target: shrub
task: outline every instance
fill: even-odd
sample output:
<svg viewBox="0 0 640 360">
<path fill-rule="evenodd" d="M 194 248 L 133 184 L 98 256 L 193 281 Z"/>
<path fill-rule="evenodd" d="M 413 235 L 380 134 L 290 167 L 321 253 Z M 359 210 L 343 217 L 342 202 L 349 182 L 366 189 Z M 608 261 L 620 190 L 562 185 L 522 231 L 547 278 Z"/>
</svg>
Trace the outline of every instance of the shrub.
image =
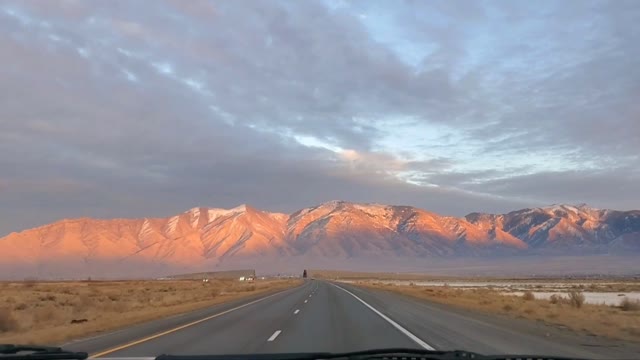
<svg viewBox="0 0 640 360">
<path fill-rule="evenodd" d="M 14 310 L 23 310 L 27 309 L 27 305 L 24 303 L 19 303 L 21 304 L 17 304 L 14 308 Z"/>
<path fill-rule="evenodd" d="M 513 306 L 509 305 L 511 304 L 507 304 L 505 305 L 501 308 L 505 311 L 512 311 L 514 309 Z"/>
<path fill-rule="evenodd" d="M 527 301 L 535 300 L 535 295 L 530 291 L 526 291 L 522 296 L 523 299 Z"/>
<path fill-rule="evenodd" d="M 619 306 L 621 310 L 626 311 L 640 311 L 640 300 L 632 300 L 627 297 L 625 297 L 620 301 L 620 305 Z"/>
<path fill-rule="evenodd" d="M 75 293 L 71 290 L 73 289 L 67 288 L 65 288 L 60 291 L 62 294 L 71 295 Z"/>
<path fill-rule="evenodd" d="M 5 332 L 13 331 L 18 329 L 18 324 L 12 313 L 9 309 L 5 308 L 0 308 L 0 333 Z"/>
<path fill-rule="evenodd" d="M 39 299 L 41 301 L 56 301 L 56 296 L 51 294 L 47 294 L 49 295 L 40 296 Z"/>
<path fill-rule="evenodd" d="M 95 297 L 99 297 L 102 295 L 102 291 L 98 288 L 95 286 L 88 286 L 88 290 L 89 296 Z"/>
<path fill-rule="evenodd" d="M 74 306 L 74 304 L 71 300 L 67 299 L 63 299 L 65 300 L 58 301 L 57 304 L 58 306 L 63 307 L 70 307 Z"/>
<path fill-rule="evenodd" d="M 123 313 L 127 312 L 130 308 L 130 304 L 126 302 L 119 301 L 117 302 L 112 302 L 106 303 L 102 306 L 102 310 L 106 312 L 110 312 Z M 159 301 L 157 302 L 160 303 L 164 305 L 164 304 Z"/>
<path fill-rule="evenodd" d="M 523 311 L 527 314 L 532 315 L 536 313 L 537 311 L 533 308 L 527 308 Z"/>
<path fill-rule="evenodd" d="M 33 288 L 37 284 L 37 280 L 33 278 L 26 278 L 22 283 L 25 288 Z"/>
<path fill-rule="evenodd" d="M 622 330 L 633 336 L 640 336 L 640 329 L 633 327 L 624 327 Z"/>
<path fill-rule="evenodd" d="M 78 314 L 83 313 L 88 310 L 94 305 L 94 301 L 90 296 L 86 294 L 81 294 L 83 295 L 78 296 L 76 300 L 78 301 L 73 305 L 73 312 L 74 314 Z"/>
<path fill-rule="evenodd" d="M 570 291 L 568 295 L 569 295 L 569 302 L 571 306 L 577 308 L 581 308 L 585 301 L 585 295 L 580 292 L 574 291 Z"/>
<path fill-rule="evenodd" d="M 36 310 L 34 311 L 33 316 L 34 321 L 36 324 L 41 323 L 45 323 L 54 321 L 57 317 L 57 313 L 55 308 L 47 306 Z"/>
</svg>

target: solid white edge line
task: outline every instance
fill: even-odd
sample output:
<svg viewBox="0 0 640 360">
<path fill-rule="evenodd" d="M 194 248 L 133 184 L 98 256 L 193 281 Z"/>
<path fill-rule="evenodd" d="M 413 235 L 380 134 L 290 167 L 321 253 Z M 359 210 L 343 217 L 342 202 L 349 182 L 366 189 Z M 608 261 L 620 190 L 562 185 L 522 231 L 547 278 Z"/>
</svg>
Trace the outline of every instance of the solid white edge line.
<svg viewBox="0 0 640 360">
<path fill-rule="evenodd" d="M 356 295 L 349 291 L 337 285 L 333 284 L 332 285 L 340 289 L 349 294 L 359 301 L 371 310 L 389 323 L 397 329 L 416 343 L 421 346 L 425 349 L 430 350 L 435 350 L 435 348 L 425 342 L 409 331 L 367 303 Z"/>
<path fill-rule="evenodd" d="M 301 311 L 298 309 L 296 309 L 294 312 L 295 316 L 296 315 Z"/>
<path fill-rule="evenodd" d="M 278 330 L 276 331 L 272 334 L 272 336 L 266 341 L 270 342 L 274 341 L 280 334 L 283 331 L 279 330 Z"/>
</svg>

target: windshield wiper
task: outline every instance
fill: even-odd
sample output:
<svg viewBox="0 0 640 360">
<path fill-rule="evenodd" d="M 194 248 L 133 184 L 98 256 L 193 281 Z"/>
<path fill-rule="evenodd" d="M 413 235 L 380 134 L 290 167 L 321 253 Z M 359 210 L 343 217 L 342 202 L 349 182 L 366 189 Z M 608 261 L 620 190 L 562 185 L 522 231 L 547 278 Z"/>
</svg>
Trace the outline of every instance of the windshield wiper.
<svg viewBox="0 0 640 360">
<path fill-rule="evenodd" d="M 369 350 L 339 354 L 334 354 L 329 358 L 366 359 L 412 360 L 457 360 L 461 359 L 478 360 L 577 360 L 586 360 L 584 359 L 536 355 L 484 355 L 472 352 L 459 350 L 446 351 L 404 348 L 391 348 L 387 349 L 381 349 Z"/>
<path fill-rule="evenodd" d="M 61 348 L 57 347 L 22 345 L 4 344 L 0 344 L 0 360 L 84 360 L 88 358 L 88 354 L 85 352 L 76 352 L 66 351 Z"/>
<path fill-rule="evenodd" d="M 571 360 L 586 360 L 584 359 L 536 355 L 484 355 L 472 352 L 459 350 L 446 351 L 402 348 L 392 348 L 388 349 L 381 349 L 353 352 L 341 354 L 332 354 L 331 358 L 345 358 L 355 360 L 369 359 L 402 360 L 458 360 L 462 359 L 477 360 Z"/>
<path fill-rule="evenodd" d="M 361 360 L 369 359 L 392 360 L 458 360 L 462 359 L 475 360 L 515 360 L 524 359 L 547 360 L 581 360 L 576 358 L 557 357 L 536 355 L 537 356 L 525 355 L 483 355 L 471 352 L 455 350 L 456 351 L 444 351 L 417 349 L 396 348 L 390 348 L 341 353 L 296 353 L 252 354 L 222 355 L 197 355 L 193 356 L 163 355 L 158 356 L 155 360 L 244 360 L 248 359 L 263 360 L 303 360 L 336 359 Z"/>
</svg>

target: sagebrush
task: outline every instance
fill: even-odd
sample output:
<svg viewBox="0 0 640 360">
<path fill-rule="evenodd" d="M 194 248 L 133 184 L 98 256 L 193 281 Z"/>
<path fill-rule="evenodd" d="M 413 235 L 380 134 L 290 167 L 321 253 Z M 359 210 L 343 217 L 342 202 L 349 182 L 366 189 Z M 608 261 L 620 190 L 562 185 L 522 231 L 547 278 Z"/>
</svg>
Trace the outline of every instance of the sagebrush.
<svg viewBox="0 0 640 360">
<path fill-rule="evenodd" d="M 6 308 L 0 308 L 0 333 L 14 331 L 18 329 L 18 325 L 17 321 L 14 317 L 10 309 Z"/>
</svg>

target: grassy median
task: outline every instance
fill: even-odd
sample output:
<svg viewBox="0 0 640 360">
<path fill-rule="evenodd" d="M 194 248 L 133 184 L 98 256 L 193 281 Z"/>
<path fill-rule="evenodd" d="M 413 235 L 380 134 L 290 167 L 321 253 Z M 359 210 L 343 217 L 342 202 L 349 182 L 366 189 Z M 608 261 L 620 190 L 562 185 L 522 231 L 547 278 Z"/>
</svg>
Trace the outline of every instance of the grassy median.
<svg viewBox="0 0 640 360">
<path fill-rule="evenodd" d="M 301 280 L 266 280 L 251 282 L 241 282 L 233 280 L 212 280 L 208 283 L 187 280 L 179 281 L 151 281 L 83 282 L 32 282 L 0 283 L 0 343 L 25 343 L 54 344 L 100 332 L 117 329 L 134 324 L 194 310 L 225 302 L 294 286 L 300 284 Z"/>
<path fill-rule="evenodd" d="M 580 292 L 572 291 L 567 295 L 557 295 L 548 300 L 535 299 L 534 293 L 526 292 L 521 296 L 507 296 L 490 289 L 458 289 L 446 286 L 432 287 L 386 284 L 371 281 L 356 283 L 360 286 L 390 291 L 430 301 L 486 313 L 499 314 L 544 322 L 549 324 L 587 333 L 622 340 L 640 341 L 640 304 L 636 301 L 621 301 L 619 306 L 585 304 Z"/>
</svg>

